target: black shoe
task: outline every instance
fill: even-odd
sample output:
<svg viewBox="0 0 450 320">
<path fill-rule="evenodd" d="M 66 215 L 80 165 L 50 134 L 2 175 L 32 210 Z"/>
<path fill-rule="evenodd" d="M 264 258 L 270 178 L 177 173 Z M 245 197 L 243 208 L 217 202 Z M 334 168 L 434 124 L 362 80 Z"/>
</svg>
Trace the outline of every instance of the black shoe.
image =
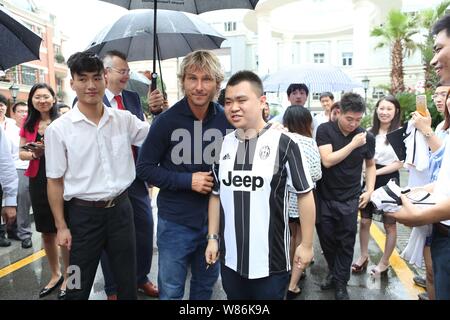
<svg viewBox="0 0 450 320">
<path fill-rule="evenodd" d="M 8 234 L 8 239 L 11 239 L 21 241 L 21 240 L 16 233 L 10 232 L 6 233 Z"/>
<path fill-rule="evenodd" d="M 31 248 L 33 244 L 32 245 L 32 241 L 31 238 L 27 238 L 21 241 L 23 242 L 21 244 L 22 248 L 26 249 Z"/>
<path fill-rule="evenodd" d="M 300 295 L 302 291 L 301 290 L 299 287 L 300 290 L 297 292 L 293 292 L 295 291 L 288 290 L 286 294 L 286 300 L 293 300 L 298 296 Z"/>
<path fill-rule="evenodd" d="M 60 290 L 57 296 L 57 299 L 60 300 L 65 300 L 66 296 L 66 290 Z"/>
<path fill-rule="evenodd" d="M 338 300 L 349 300 L 349 296 L 347 290 L 347 286 L 342 284 L 336 284 L 335 293 L 335 299 Z"/>
<path fill-rule="evenodd" d="M 11 241 L 7 239 L 3 238 L 0 238 L 0 247 L 7 247 L 11 245 Z"/>
<path fill-rule="evenodd" d="M 62 275 L 60 278 L 54 286 L 50 287 L 49 288 L 45 287 L 41 290 L 39 294 L 39 298 L 40 298 L 44 297 L 48 295 L 52 292 L 59 286 L 63 283 L 64 279 L 64 278 Z"/>
<path fill-rule="evenodd" d="M 333 276 L 330 274 L 327 275 L 327 276 L 320 286 L 320 289 L 323 290 L 327 290 L 331 289 L 335 287 L 335 282 Z"/>
</svg>

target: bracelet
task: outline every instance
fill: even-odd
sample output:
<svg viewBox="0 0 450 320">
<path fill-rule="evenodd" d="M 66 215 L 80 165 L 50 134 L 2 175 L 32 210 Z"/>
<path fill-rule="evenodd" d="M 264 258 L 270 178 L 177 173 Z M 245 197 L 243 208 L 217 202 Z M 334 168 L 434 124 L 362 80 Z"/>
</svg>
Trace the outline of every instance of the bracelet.
<svg viewBox="0 0 450 320">
<path fill-rule="evenodd" d="M 424 133 L 425 138 L 429 138 L 434 135 L 435 135 L 435 132 L 433 131 L 429 131 L 431 132 Z"/>
</svg>

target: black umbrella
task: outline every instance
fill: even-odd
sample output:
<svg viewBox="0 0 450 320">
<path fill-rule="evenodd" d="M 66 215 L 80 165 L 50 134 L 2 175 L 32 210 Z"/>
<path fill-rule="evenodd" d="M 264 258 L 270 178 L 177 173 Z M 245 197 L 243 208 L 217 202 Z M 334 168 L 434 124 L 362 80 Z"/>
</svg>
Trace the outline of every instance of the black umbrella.
<svg viewBox="0 0 450 320">
<path fill-rule="evenodd" d="M 189 13 L 166 10 L 159 10 L 158 15 L 157 37 L 158 57 L 161 60 L 184 56 L 192 51 L 200 49 L 218 49 L 225 38 L 220 35 L 217 31 L 197 16 Z M 100 57 L 110 50 L 118 50 L 126 54 L 128 61 L 137 61 L 153 59 L 152 51 L 155 49 L 152 40 L 155 34 L 152 25 L 154 14 L 153 10 L 133 10 L 124 15 L 110 25 L 106 27 L 95 36 L 87 50 L 97 53 Z"/>
<path fill-rule="evenodd" d="M 217 10 L 242 8 L 245 9 L 254 9 L 256 6 L 259 0 L 100 0 L 102 1 L 114 4 L 130 10 L 133 9 L 154 9 L 154 30 L 157 30 L 157 8 L 162 9 L 188 12 L 196 14 Z M 156 70 L 156 45 L 153 45 L 153 63 L 152 86 L 153 91 L 156 87 L 156 77 L 157 79 Z M 153 44 L 157 43 L 156 31 L 154 34 Z"/>
<path fill-rule="evenodd" d="M 4 7 L 0 5 L 0 46 L 1 50 L 0 59 L 0 70 L 5 70 L 13 66 L 26 62 L 40 59 L 39 55 L 40 45 L 42 40 L 39 36 L 29 29 Z"/>
</svg>

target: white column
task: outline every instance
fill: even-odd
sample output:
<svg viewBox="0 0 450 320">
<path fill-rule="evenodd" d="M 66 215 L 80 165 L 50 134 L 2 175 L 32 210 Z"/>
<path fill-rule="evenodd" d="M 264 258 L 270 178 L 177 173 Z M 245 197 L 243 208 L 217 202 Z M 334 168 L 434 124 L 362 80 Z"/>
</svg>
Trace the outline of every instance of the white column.
<svg viewBox="0 0 450 320">
<path fill-rule="evenodd" d="M 372 26 L 372 20 L 375 7 L 370 1 L 362 0 L 353 0 L 353 5 L 354 11 L 353 15 L 354 19 L 353 32 L 353 65 L 356 72 L 361 72 L 370 66 L 370 51 L 374 49 L 371 47 L 370 34 Z"/>
<path fill-rule="evenodd" d="M 300 64 L 312 63 L 312 59 L 308 57 L 309 51 L 308 42 L 306 41 L 301 41 L 300 44 Z"/>
<path fill-rule="evenodd" d="M 280 66 L 282 67 L 291 65 L 293 61 L 293 41 L 294 35 L 289 33 L 285 33 L 287 34 L 283 34 L 283 53 L 280 62 Z"/>
<path fill-rule="evenodd" d="M 330 57 L 329 61 L 331 65 L 337 66 L 341 66 L 341 61 L 340 52 L 338 47 L 338 43 L 337 39 L 332 39 L 330 45 Z"/>
<path fill-rule="evenodd" d="M 258 75 L 263 76 L 275 70 L 277 65 L 273 58 L 276 51 L 276 46 L 273 45 L 271 28 L 269 15 L 257 15 L 258 39 Z"/>
</svg>

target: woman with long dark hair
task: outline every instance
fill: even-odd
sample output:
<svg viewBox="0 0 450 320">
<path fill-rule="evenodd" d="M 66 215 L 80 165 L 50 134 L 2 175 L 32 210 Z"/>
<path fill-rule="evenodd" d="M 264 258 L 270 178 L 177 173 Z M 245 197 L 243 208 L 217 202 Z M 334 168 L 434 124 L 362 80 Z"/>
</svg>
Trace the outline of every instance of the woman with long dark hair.
<svg viewBox="0 0 450 320">
<path fill-rule="evenodd" d="M 373 126 L 368 131 L 374 135 L 376 140 L 375 153 L 374 157 L 376 164 L 376 176 L 375 189 L 385 185 L 391 179 L 395 179 L 399 184 L 399 169 L 403 166 L 403 162 L 399 161 L 392 147 L 387 140 L 386 134 L 400 127 L 401 117 L 399 100 L 392 96 L 387 96 L 382 98 L 376 103 L 375 110 L 373 117 Z M 375 214 L 375 208 L 370 201 L 367 206 L 361 210 L 360 233 L 360 246 L 361 254 L 358 260 L 352 264 L 352 273 L 362 273 L 367 267 L 369 259 L 368 250 L 368 245 L 370 229 L 373 217 L 379 217 Z M 381 259 L 376 267 L 370 271 L 372 275 L 385 274 L 389 267 L 389 259 L 395 247 L 397 234 L 395 219 L 389 217 L 383 216 L 383 221 L 386 234 L 385 250 Z"/>
<path fill-rule="evenodd" d="M 56 107 L 56 96 L 54 90 L 48 85 L 44 83 L 39 83 L 34 85 L 30 91 L 28 101 L 28 114 L 23 127 L 20 132 L 21 140 L 20 145 L 23 147 L 19 155 L 21 160 L 30 160 L 29 167 L 24 174 L 29 177 L 29 186 L 31 202 L 35 221 L 36 230 L 42 233 L 44 247 L 51 271 L 51 278 L 48 284 L 40 291 L 39 296 L 43 297 L 51 293 L 57 287 L 62 284 L 61 290 L 58 295 L 59 300 L 65 297 L 65 284 L 64 279 L 67 274 L 61 275 L 59 260 L 59 251 L 56 236 L 57 232 L 52 212 L 50 208 L 47 196 L 47 182 L 45 164 L 45 152 L 44 137 L 45 131 L 52 121 L 58 117 L 58 111 Z M 68 265 L 68 253 L 67 249 L 61 247 L 61 251 L 64 263 L 64 271 Z"/>
<path fill-rule="evenodd" d="M 320 154 L 316 143 L 312 136 L 313 132 L 312 125 L 312 117 L 309 111 L 302 106 L 294 106 L 287 107 L 283 117 L 283 124 L 293 135 L 293 139 L 300 147 L 313 182 L 315 184 L 321 177 L 321 165 Z M 291 259 L 294 257 L 295 251 L 300 244 L 302 239 L 301 227 L 298 213 L 297 194 L 293 192 L 289 192 L 288 212 L 289 212 L 289 225 L 291 236 L 291 242 L 290 251 Z M 304 270 L 300 270 L 297 266 L 292 263 L 292 271 L 289 285 L 286 297 L 287 300 L 292 300 L 301 293 L 301 289 L 298 287 L 298 283 Z M 289 191 L 290 186 L 287 187 Z"/>
</svg>

